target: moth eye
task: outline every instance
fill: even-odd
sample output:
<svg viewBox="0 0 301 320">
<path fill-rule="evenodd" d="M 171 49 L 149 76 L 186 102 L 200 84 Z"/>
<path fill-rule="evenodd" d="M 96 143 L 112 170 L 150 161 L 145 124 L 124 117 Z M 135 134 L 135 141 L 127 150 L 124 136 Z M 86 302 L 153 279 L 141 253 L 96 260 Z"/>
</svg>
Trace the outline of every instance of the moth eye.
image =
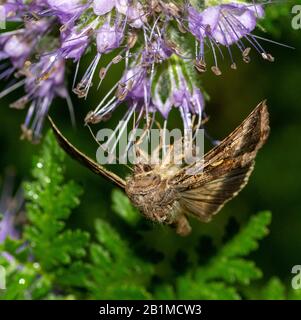
<svg viewBox="0 0 301 320">
<path fill-rule="evenodd" d="M 148 165 L 144 165 L 143 168 L 144 172 L 148 172 L 151 171 L 151 167 Z"/>
</svg>

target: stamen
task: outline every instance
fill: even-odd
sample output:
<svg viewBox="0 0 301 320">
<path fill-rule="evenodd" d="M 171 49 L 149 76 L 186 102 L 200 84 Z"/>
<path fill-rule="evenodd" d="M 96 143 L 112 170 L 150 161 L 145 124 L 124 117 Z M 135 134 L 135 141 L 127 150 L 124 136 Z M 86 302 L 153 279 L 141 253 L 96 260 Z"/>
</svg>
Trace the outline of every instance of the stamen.
<svg viewBox="0 0 301 320">
<path fill-rule="evenodd" d="M 219 70 L 218 66 L 212 66 L 211 69 L 213 73 L 217 76 L 220 76 L 222 73 L 220 69 Z"/>
<path fill-rule="evenodd" d="M 249 47 L 247 48 L 242 52 L 243 60 L 245 63 L 250 63 L 251 59 L 249 56 L 249 54 L 251 50 L 251 48 Z"/>
<path fill-rule="evenodd" d="M 4 90 L 0 93 L 0 99 L 7 95 L 8 94 L 12 92 L 25 84 L 25 79 L 22 80 L 16 83 L 10 87 Z"/>
<path fill-rule="evenodd" d="M 131 31 L 127 40 L 127 45 L 128 49 L 130 49 L 134 47 L 138 39 L 138 37 L 137 33 L 132 32 Z"/>
<path fill-rule="evenodd" d="M 274 62 L 275 60 L 275 58 L 270 54 L 266 53 L 262 53 L 262 57 L 266 60 L 271 61 L 269 62 Z"/>
<path fill-rule="evenodd" d="M 92 86 L 93 85 L 92 81 L 97 67 L 100 59 L 101 58 L 101 54 L 98 53 L 88 68 L 84 75 L 82 79 L 77 86 L 73 91 L 77 94 L 79 98 L 86 98 L 88 94 L 89 90 Z"/>
<path fill-rule="evenodd" d="M 198 72 L 203 73 L 207 71 L 207 67 L 205 62 L 201 60 L 194 60 L 194 66 Z"/>
<path fill-rule="evenodd" d="M 14 102 L 10 104 L 10 107 L 16 109 L 20 110 L 25 108 L 26 104 L 27 104 L 29 99 L 28 100 L 28 96 L 25 96 L 21 98 Z"/>
</svg>

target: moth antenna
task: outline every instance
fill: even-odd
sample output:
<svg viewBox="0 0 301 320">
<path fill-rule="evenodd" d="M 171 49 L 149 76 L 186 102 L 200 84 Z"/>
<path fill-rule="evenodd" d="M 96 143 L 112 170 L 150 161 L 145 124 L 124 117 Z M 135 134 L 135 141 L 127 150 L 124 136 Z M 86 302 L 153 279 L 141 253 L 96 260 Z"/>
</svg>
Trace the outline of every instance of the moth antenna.
<svg viewBox="0 0 301 320">
<path fill-rule="evenodd" d="M 90 125 L 89 124 L 85 125 L 87 126 L 90 132 L 90 133 L 97 144 L 105 151 L 106 151 L 103 147 L 101 143 L 97 140 L 93 131 Z M 129 165 L 125 164 L 124 164 L 130 171 L 134 171 L 133 170 Z M 116 155 L 114 159 L 117 159 L 115 160 L 119 161 L 119 159 Z"/>
<path fill-rule="evenodd" d="M 139 146 L 143 141 L 144 137 L 148 134 L 149 130 L 152 126 L 154 122 L 154 117 L 153 115 L 152 122 L 147 121 L 146 126 L 145 126 L 143 134 L 141 136 L 135 144 Z"/>
<path fill-rule="evenodd" d="M 95 135 L 90 125 L 87 123 L 86 125 L 88 128 L 90 132 L 90 133 L 97 144 L 101 147 L 103 151 L 106 151 L 102 144 L 97 140 Z M 113 159 L 119 161 L 118 157 L 116 156 L 115 155 Z"/>
<path fill-rule="evenodd" d="M 90 125 L 88 123 L 84 126 L 87 126 L 90 132 L 90 133 L 97 144 L 104 150 L 103 146 L 101 145 L 103 144 L 99 144 L 101 143 L 97 140 L 95 135 Z"/>
</svg>

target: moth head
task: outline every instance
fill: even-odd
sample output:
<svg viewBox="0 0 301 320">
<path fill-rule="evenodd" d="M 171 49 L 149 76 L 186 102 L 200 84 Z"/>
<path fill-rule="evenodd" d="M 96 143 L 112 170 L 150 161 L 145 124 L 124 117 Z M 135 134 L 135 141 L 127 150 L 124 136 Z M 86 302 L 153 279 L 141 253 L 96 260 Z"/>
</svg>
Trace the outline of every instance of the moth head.
<svg viewBox="0 0 301 320">
<path fill-rule="evenodd" d="M 135 176 L 148 174 L 149 173 L 152 171 L 153 171 L 154 167 L 152 165 L 144 163 L 139 163 L 135 165 L 133 169 L 133 172 Z"/>
</svg>

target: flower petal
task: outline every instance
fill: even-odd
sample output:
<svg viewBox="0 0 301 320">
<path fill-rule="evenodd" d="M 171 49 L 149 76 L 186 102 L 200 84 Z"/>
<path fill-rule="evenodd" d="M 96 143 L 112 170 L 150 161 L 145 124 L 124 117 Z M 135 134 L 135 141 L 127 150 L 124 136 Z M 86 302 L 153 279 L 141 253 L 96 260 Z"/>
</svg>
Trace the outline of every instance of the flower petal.
<svg viewBox="0 0 301 320">
<path fill-rule="evenodd" d="M 94 0 L 93 3 L 93 9 L 95 14 L 100 16 L 105 14 L 111 11 L 115 6 L 115 0 Z"/>
</svg>

